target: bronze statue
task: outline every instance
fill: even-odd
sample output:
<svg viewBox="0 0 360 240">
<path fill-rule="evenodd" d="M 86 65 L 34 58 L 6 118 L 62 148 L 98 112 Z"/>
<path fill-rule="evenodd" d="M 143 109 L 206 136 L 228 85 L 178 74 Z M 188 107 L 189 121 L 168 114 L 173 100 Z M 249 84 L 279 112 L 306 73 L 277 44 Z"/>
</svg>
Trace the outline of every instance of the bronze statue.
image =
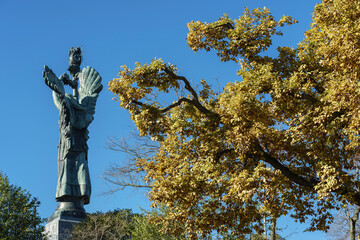
<svg viewBox="0 0 360 240">
<path fill-rule="evenodd" d="M 75 49 L 72 47 L 69 53 L 69 71 L 74 79 L 70 79 L 69 75 L 65 73 L 58 78 L 48 66 L 44 67 L 43 75 L 45 82 L 53 91 L 53 100 L 60 114 L 59 126 L 60 136 L 60 140 L 58 148 L 58 178 L 56 194 L 56 201 L 60 202 L 56 212 L 69 212 L 75 215 L 85 215 L 85 211 L 82 205 L 90 203 L 91 187 L 88 165 L 88 148 L 87 144 L 88 136 L 88 132 L 87 128 L 94 119 L 95 107 L 98 96 L 103 87 L 101 83 L 101 78 L 98 72 L 91 67 L 87 67 L 80 71 L 81 57 L 81 51 L 79 47 Z M 73 94 L 66 93 L 63 85 L 69 85 L 73 90 Z"/>
</svg>

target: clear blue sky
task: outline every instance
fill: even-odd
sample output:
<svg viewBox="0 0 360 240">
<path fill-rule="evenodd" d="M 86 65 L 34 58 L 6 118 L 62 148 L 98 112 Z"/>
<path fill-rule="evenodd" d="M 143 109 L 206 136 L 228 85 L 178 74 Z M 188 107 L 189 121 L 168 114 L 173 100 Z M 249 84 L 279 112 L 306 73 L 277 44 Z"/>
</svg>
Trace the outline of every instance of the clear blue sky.
<svg viewBox="0 0 360 240">
<path fill-rule="evenodd" d="M 106 149 L 106 143 L 108 136 L 127 137 L 133 126 L 127 112 L 119 108 L 111 93 L 107 89 L 107 83 L 117 75 L 121 65 L 134 66 L 135 62 L 150 62 L 152 58 L 157 57 L 178 65 L 182 75 L 186 76 L 195 85 L 203 78 L 216 86 L 218 80 L 221 88 L 227 82 L 237 80 L 235 63 L 220 63 L 214 53 L 194 53 L 186 46 L 187 22 L 197 20 L 210 22 L 216 20 L 225 13 L 236 19 L 243 11 L 246 6 L 250 8 L 267 6 L 278 19 L 283 15 L 290 15 L 299 19 L 299 24 L 286 28 L 284 37 L 275 39 L 275 44 L 294 46 L 303 39 L 303 32 L 309 28 L 312 11 L 316 1 L 262 0 L 158 0 L 151 1 L 145 0 L 131 1 L 109 0 L 100 1 L 96 0 L 59 0 L 0 0 L 0 78 L 2 91 L 0 95 L 1 127 L 0 147 L 1 153 L 0 167 L 9 177 L 11 182 L 28 190 L 41 201 L 40 213 L 42 217 L 50 217 L 57 205 L 54 198 L 57 178 L 58 111 L 53 104 L 50 90 L 44 83 L 42 76 L 43 65 L 48 65 L 57 75 L 61 75 L 68 68 L 68 51 L 71 46 L 80 46 L 83 51 L 83 66 L 92 66 L 100 73 L 103 79 L 104 89 L 98 100 L 94 122 L 90 125 L 89 154 L 89 164 L 93 190 L 91 204 L 86 206 L 87 212 L 105 211 L 117 208 L 130 208 L 139 213 L 139 206 L 148 210 L 149 206 L 143 191 L 128 190 L 105 196 L 100 195 L 109 189 L 102 177 L 103 171 L 113 163 L 121 161 L 126 156 Z M 288 238 L 294 240 L 303 239 L 314 240 L 325 239 L 324 233 L 301 233 L 306 225 L 295 224 L 287 218 L 279 222 L 279 227 L 289 226 L 280 234 L 284 236 L 295 231 L 300 232 Z"/>
</svg>

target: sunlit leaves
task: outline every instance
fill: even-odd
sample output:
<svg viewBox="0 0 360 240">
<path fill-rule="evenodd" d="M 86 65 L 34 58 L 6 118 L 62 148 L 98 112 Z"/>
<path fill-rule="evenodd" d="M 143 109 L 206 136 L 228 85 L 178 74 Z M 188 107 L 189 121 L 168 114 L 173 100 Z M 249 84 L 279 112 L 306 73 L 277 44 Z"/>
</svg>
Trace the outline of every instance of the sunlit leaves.
<svg viewBox="0 0 360 240">
<path fill-rule="evenodd" d="M 332 0 L 325 0 L 323 4 L 318 4 L 315 9 L 314 22 L 318 28 L 314 28 L 313 35 L 320 35 L 323 39 L 322 43 L 318 43 L 319 49 L 318 53 L 323 59 L 323 64 L 331 67 L 335 70 L 344 73 L 354 75 L 355 79 L 359 77 L 360 49 L 359 51 L 360 37 L 360 26 L 359 22 L 360 16 L 360 10 L 358 1 Z"/>
<path fill-rule="evenodd" d="M 268 8 L 250 10 L 246 8 L 242 16 L 236 20 L 231 20 L 226 14 L 218 20 L 212 23 L 203 23 L 199 21 L 195 22 L 193 21 L 188 24 L 189 31 L 187 41 L 190 48 L 195 51 L 202 49 L 209 51 L 212 49 L 215 50 L 222 61 L 227 61 L 231 60 L 236 61 L 238 57 L 242 57 L 251 61 L 268 48 L 272 44 L 271 35 L 282 35 L 282 33 L 276 29 L 276 27 L 296 23 L 296 20 L 290 17 L 284 16 L 279 21 L 275 21 Z"/>
<path fill-rule="evenodd" d="M 137 63 L 134 70 L 124 66 L 120 73 L 120 78 L 110 81 L 110 90 L 118 95 L 121 107 L 128 109 L 141 134 L 151 136 L 159 142 L 161 148 L 151 160 L 138 159 L 138 165 L 147 172 L 146 179 L 154 183 L 149 195 L 154 205 L 164 204 L 171 209 L 171 214 L 160 219 L 163 223 L 184 222 L 192 238 L 209 235 L 214 229 L 220 233 L 230 232 L 234 236 L 242 236 L 255 229 L 261 232 L 261 218 L 265 216 L 278 217 L 293 211 L 292 217 L 301 222 L 311 217 L 310 230 L 325 230 L 332 219 L 330 212 L 345 203 L 360 204 L 359 179 L 358 175 L 360 138 L 359 95 L 360 1 L 325 0 L 316 6 L 311 27 L 305 34 L 305 39 L 295 48 L 280 46 L 276 56 L 266 56 L 266 50 L 272 45 L 272 36 L 282 34 L 278 28 L 297 22 L 293 18 L 285 16 L 277 21 L 270 13 L 269 9 L 246 9 L 243 15 L 234 21 L 225 15 L 215 22 L 209 23 L 193 21 L 188 24 L 189 31 L 187 41 L 191 50 L 214 50 L 222 61 L 232 60 L 239 63 L 240 68 L 237 73 L 242 80 L 228 83 L 221 92 L 216 92 L 202 79 L 200 89 L 196 92 L 187 79 L 177 75 L 175 66 L 156 59 L 149 64 L 141 65 Z M 188 91 L 168 106 L 161 106 L 151 95 L 154 89 L 167 93 L 182 86 Z"/>
<path fill-rule="evenodd" d="M 154 59 L 150 64 L 146 64 L 142 65 L 140 63 L 136 63 L 134 69 L 132 70 L 126 66 L 122 66 L 122 69 L 119 73 L 120 78 L 112 80 L 109 84 L 109 90 L 117 94 L 118 94 L 121 106 L 131 109 L 130 105 L 135 99 L 135 101 L 145 97 L 145 95 L 150 93 L 153 91 L 152 87 L 156 88 L 160 91 L 167 92 L 169 88 L 179 88 L 179 83 L 163 71 L 167 68 L 172 71 L 176 72 L 176 67 L 173 65 L 168 65 L 164 63 L 161 59 Z"/>
</svg>

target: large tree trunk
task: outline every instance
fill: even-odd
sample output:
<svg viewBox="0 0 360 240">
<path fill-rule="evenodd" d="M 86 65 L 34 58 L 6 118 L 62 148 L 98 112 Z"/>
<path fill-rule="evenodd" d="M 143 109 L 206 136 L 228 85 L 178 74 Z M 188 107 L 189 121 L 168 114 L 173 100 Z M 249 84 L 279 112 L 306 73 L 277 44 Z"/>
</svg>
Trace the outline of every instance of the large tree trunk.
<svg viewBox="0 0 360 240">
<path fill-rule="evenodd" d="M 356 221 L 354 221 L 351 217 L 350 222 L 350 240 L 355 240 L 356 231 L 355 230 Z"/>
<path fill-rule="evenodd" d="M 276 223 L 277 221 L 275 217 L 274 216 L 271 220 L 271 227 L 270 232 L 271 230 L 270 236 L 270 240 L 276 240 Z"/>
<path fill-rule="evenodd" d="M 360 208 L 360 207 L 359 205 L 356 209 L 356 210 L 353 216 L 349 219 L 350 221 L 350 240 L 355 240 L 356 234 L 356 223 L 359 218 Z"/>
</svg>

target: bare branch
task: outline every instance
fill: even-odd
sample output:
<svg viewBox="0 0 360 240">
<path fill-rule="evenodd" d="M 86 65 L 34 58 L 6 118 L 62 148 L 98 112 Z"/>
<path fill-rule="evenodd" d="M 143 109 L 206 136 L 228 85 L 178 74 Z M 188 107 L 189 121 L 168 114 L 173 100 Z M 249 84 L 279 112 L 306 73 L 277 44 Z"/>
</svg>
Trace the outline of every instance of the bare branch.
<svg viewBox="0 0 360 240">
<path fill-rule="evenodd" d="M 144 172 L 139 170 L 137 166 L 130 161 L 122 166 L 114 165 L 105 171 L 103 175 L 105 181 L 111 184 L 110 190 L 104 193 L 106 194 L 113 193 L 122 190 L 126 187 L 147 188 L 151 188 L 151 183 L 143 181 L 144 176 Z"/>
<path fill-rule="evenodd" d="M 150 136 L 144 136 L 140 137 L 138 134 L 133 132 L 134 133 L 130 133 L 130 135 L 128 139 L 112 137 L 109 137 L 107 143 L 107 148 L 114 151 L 118 151 L 123 152 L 129 155 L 130 156 L 138 158 L 147 158 L 158 150 L 159 147 L 157 142 L 152 141 Z M 130 144 L 130 139 L 134 141 L 133 145 Z"/>
<path fill-rule="evenodd" d="M 128 156 L 126 158 L 121 160 L 122 164 L 113 164 L 103 173 L 103 177 L 105 181 L 111 184 L 111 189 L 105 194 L 113 193 L 122 190 L 126 187 L 141 188 L 151 188 L 152 183 L 144 181 L 145 171 L 139 166 L 137 164 L 138 159 L 146 160 L 148 159 L 150 160 L 154 154 L 158 151 L 159 147 L 158 143 L 151 140 L 152 139 L 148 136 L 141 137 L 136 133 L 134 131 L 128 139 L 118 138 L 113 137 L 108 139 L 107 146 L 110 150 L 122 152 Z"/>
<path fill-rule="evenodd" d="M 359 206 L 352 205 L 348 205 L 343 209 L 336 213 L 334 217 L 334 221 L 331 225 L 327 235 L 329 239 L 338 240 L 347 240 L 352 233 L 354 238 L 354 236 L 360 237 L 359 236 L 359 232 L 358 230 L 360 226 L 359 222 L 353 219 L 358 217 L 358 215 L 360 210 Z"/>
</svg>

